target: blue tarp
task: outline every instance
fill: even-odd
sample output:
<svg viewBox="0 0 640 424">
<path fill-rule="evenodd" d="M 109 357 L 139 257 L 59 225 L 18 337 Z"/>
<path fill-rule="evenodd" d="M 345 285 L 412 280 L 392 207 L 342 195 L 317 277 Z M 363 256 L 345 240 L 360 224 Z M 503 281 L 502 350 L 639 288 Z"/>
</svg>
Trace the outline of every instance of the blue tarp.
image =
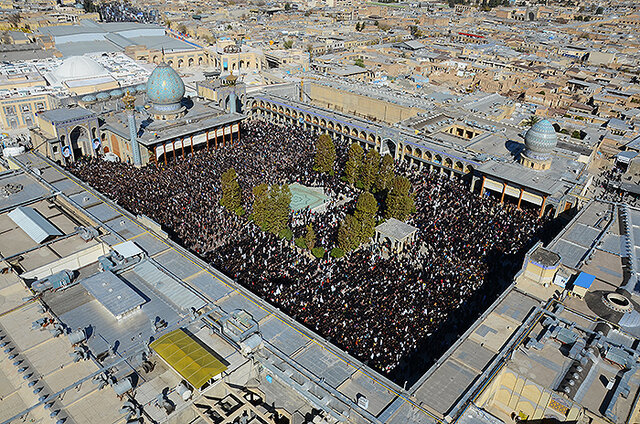
<svg viewBox="0 0 640 424">
<path fill-rule="evenodd" d="M 585 272 L 581 272 L 576 279 L 574 283 L 574 286 L 589 289 L 595 279 L 595 276 L 587 273 Z"/>
</svg>

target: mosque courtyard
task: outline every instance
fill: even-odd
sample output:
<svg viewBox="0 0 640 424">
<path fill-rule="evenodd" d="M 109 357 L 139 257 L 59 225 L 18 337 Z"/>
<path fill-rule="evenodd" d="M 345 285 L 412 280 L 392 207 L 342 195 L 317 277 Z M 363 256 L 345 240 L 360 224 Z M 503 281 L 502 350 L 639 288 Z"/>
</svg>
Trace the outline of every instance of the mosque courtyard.
<svg viewBox="0 0 640 424">
<path fill-rule="evenodd" d="M 468 182 L 434 173 L 397 166 L 396 172 L 409 178 L 413 187 L 417 212 L 409 218 L 408 223 L 418 228 L 416 239 L 399 254 L 383 254 L 385 246 L 371 242 L 339 259 L 327 254 L 335 247 L 339 222 L 353 209 L 355 201 L 337 202 L 338 198 L 356 198 L 360 191 L 350 186 L 340 178 L 348 146 L 336 141 L 338 157 L 335 176 L 313 172 L 315 134 L 296 127 L 286 127 L 260 121 L 249 121 L 244 124 L 242 140 L 231 149 L 202 150 L 168 163 L 139 168 L 126 164 L 86 158 L 70 166 L 70 171 L 135 214 L 145 214 L 161 224 L 174 239 L 258 295 L 361 360 L 397 381 L 420 375 L 468 326 L 504 288 L 521 265 L 524 251 L 536 241 L 549 219 L 511 205 L 501 204 L 498 199 L 470 192 Z M 317 244 L 328 252 L 319 260 L 295 247 L 294 243 L 264 232 L 249 220 L 252 202 L 251 189 L 261 183 L 274 184 L 284 182 L 291 183 L 293 215 L 289 223 L 295 237 L 303 236 L 307 224 L 312 225 L 317 235 Z M 246 216 L 236 216 L 219 205 L 221 173 L 232 166 L 238 174 Z M 312 212 L 320 201 L 326 212 Z"/>
</svg>

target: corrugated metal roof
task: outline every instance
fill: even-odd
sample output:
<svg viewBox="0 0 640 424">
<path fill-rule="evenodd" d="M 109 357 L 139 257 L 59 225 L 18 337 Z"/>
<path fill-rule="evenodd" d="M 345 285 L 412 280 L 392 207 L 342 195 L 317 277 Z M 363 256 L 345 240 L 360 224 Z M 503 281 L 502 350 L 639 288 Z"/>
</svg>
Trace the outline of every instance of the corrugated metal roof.
<svg viewBox="0 0 640 424">
<path fill-rule="evenodd" d="M 145 303 L 145 299 L 109 270 L 96 274 L 81 281 L 82 286 L 108 310 L 114 317 L 119 318 L 129 312 L 139 307 Z"/>
<path fill-rule="evenodd" d="M 29 207 L 19 207 L 7 214 L 13 221 L 17 225 L 29 235 L 32 239 L 38 243 L 41 243 L 50 237 L 63 235 L 63 233 L 59 230 L 38 212 L 34 209 Z"/>
<path fill-rule="evenodd" d="M 169 301 L 181 309 L 187 312 L 191 307 L 198 309 L 202 307 L 206 304 L 200 297 L 173 278 L 162 271 L 150 261 L 146 260 L 137 265 L 132 271 Z"/>
</svg>

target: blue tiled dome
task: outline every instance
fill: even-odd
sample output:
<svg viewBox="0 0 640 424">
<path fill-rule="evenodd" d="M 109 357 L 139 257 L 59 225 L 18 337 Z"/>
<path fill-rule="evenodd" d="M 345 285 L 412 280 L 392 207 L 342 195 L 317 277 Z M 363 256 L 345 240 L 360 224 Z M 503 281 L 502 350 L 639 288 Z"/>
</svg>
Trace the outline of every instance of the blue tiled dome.
<svg viewBox="0 0 640 424">
<path fill-rule="evenodd" d="M 161 63 L 151 74 L 147 82 L 146 90 L 149 101 L 155 105 L 176 105 L 179 109 L 179 104 L 185 93 L 185 88 L 182 80 L 175 70 L 165 63 Z"/>
<path fill-rule="evenodd" d="M 549 120 L 543 119 L 532 126 L 525 135 L 526 154 L 531 157 L 541 159 L 548 158 L 556 146 L 557 142 L 557 137 L 555 129 Z"/>
</svg>

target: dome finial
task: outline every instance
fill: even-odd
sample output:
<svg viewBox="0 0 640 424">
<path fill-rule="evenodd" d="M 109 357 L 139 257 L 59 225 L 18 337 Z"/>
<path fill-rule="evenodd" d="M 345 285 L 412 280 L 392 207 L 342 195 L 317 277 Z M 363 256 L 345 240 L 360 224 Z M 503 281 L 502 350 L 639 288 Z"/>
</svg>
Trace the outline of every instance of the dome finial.
<svg viewBox="0 0 640 424">
<path fill-rule="evenodd" d="M 129 90 L 127 90 L 125 95 L 122 99 L 125 106 L 125 109 L 132 110 L 135 108 L 135 97 L 131 94 Z"/>
</svg>

